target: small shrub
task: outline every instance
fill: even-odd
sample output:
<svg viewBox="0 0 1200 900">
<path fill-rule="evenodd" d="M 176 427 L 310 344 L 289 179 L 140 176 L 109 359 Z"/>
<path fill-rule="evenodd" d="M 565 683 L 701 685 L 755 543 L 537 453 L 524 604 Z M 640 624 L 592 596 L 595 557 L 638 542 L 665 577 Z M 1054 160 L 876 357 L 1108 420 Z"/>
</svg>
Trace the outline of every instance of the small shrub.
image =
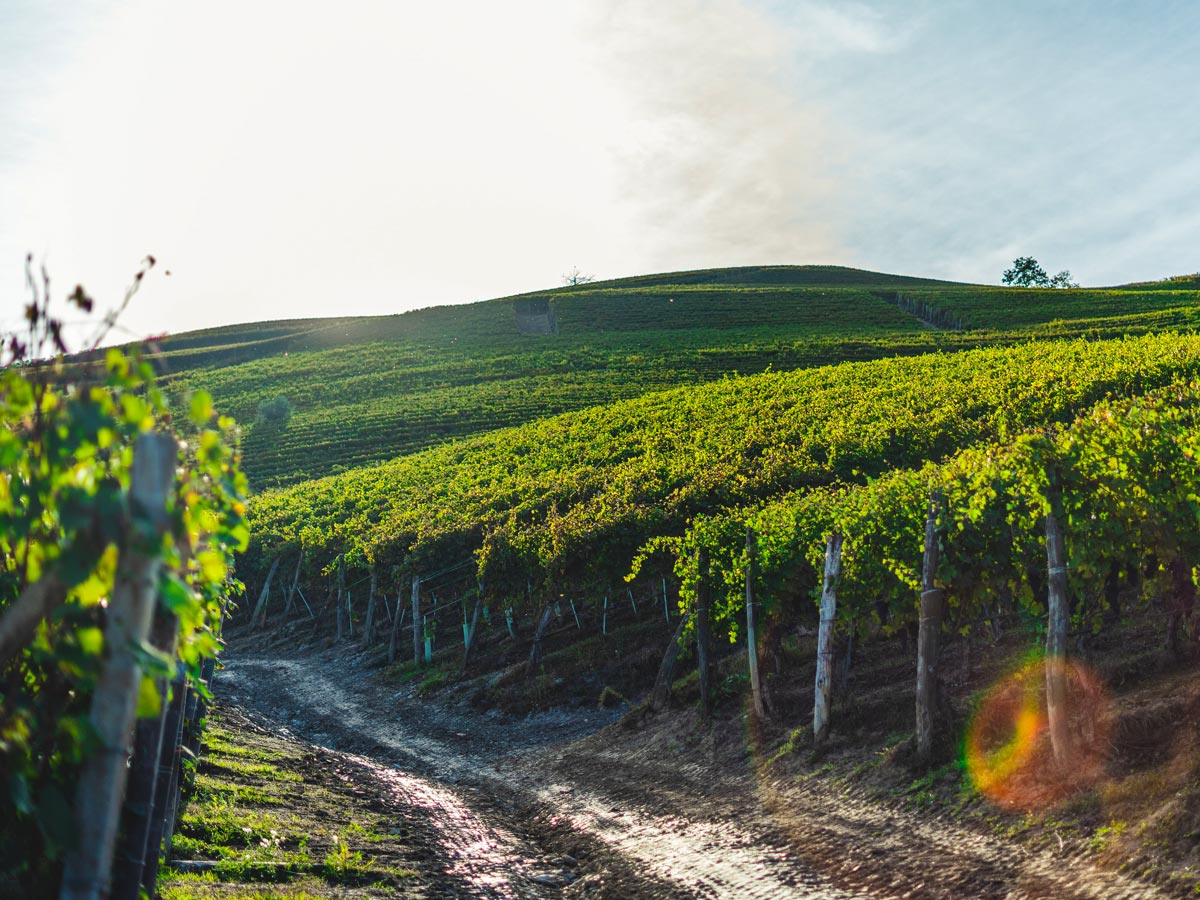
<svg viewBox="0 0 1200 900">
<path fill-rule="evenodd" d="M 294 410 L 293 405 L 283 396 L 269 400 L 265 400 L 259 403 L 255 420 L 255 425 L 260 425 L 281 428 L 287 424 Z"/>
</svg>

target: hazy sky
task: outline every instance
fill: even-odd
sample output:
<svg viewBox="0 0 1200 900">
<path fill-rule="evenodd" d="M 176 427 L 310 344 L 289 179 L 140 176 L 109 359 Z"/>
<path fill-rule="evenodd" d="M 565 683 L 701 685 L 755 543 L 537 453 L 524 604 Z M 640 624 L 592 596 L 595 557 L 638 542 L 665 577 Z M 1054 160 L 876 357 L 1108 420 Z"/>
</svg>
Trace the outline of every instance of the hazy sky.
<svg viewBox="0 0 1200 900">
<path fill-rule="evenodd" d="M 153 2 L 0 0 L 0 316 L 7 324 L 20 312 L 25 251 L 45 260 L 61 293 L 80 280 L 105 304 L 114 304 L 141 257 L 153 252 L 173 274 L 151 278 L 123 323 L 137 334 L 291 316 L 386 313 L 554 286 L 572 265 L 601 278 L 684 268 L 766 263 L 831 263 L 991 283 L 1016 255 L 1033 254 L 1052 272 L 1066 267 L 1088 285 L 1200 271 L 1200 4 L 1192 2 L 808 2 L 804 0 L 509 0 L 497 2 Z"/>
</svg>

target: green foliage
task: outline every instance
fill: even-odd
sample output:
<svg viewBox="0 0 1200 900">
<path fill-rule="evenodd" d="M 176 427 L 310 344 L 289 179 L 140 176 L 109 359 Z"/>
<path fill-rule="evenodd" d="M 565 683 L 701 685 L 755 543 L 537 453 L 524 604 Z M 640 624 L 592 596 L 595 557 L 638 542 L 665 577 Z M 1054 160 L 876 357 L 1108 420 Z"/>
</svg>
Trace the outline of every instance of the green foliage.
<svg viewBox="0 0 1200 900">
<path fill-rule="evenodd" d="M 205 387 L 222 407 L 241 421 L 256 422 L 259 406 L 285 395 L 295 409 L 284 430 L 264 422 L 250 425 L 245 438 L 247 472 L 256 488 L 277 487 L 412 453 L 443 443 L 682 385 L 708 383 L 728 376 L 1004 344 L 1046 337 L 1115 337 L 1168 328 L 1196 327 L 1196 290 L 1029 290 L 1016 305 L 1010 290 L 823 267 L 766 267 L 685 272 L 601 282 L 460 306 L 432 308 L 389 317 L 261 323 L 180 335 L 162 342 L 169 390 Z M 552 303 L 561 333 L 554 336 L 518 334 L 512 310 L 521 299 Z M 951 333 L 929 329 L 924 320 L 956 327 Z"/>
<path fill-rule="evenodd" d="M 771 373 L 667 392 L 501 431 L 285 490 L 261 494 L 253 501 L 256 558 L 265 563 L 281 547 L 303 544 L 312 558 L 328 566 L 340 553 L 356 552 L 364 561 L 428 571 L 477 553 L 481 578 L 494 589 L 524 596 L 527 579 L 611 582 L 645 544 L 660 536 L 681 536 L 696 517 L 754 508 L 794 490 L 800 498 L 816 487 L 863 481 L 895 469 L 913 469 L 965 447 L 1047 421 L 1067 421 L 1106 396 L 1133 393 L 1200 371 L 1200 338 L 1169 335 L 1108 342 L 1053 342 L 958 354 L 892 359 L 789 373 Z M 913 575 L 897 563 L 889 579 L 911 584 Z M 725 581 L 732 610 L 739 578 L 732 570 Z M 805 516 L 821 517 L 822 506 L 800 504 Z"/>
<path fill-rule="evenodd" d="M 1047 273 L 1033 257 L 1020 257 L 1015 259 L 1012 267 L 1004 272 L 1002 279 L 1003 284 L 1021 287 L 1051 287 L 1051 280 Z"/>
<path fill-rule="evenodd" d="M 281 428 L 287 424 L 294 410 L 292 404 L 284 397 L 280 396 L 259 403 L 254 421 L 256 426 L 271 428 Z"/>
<path fill-rule="evenodd" d="M 216 416 L 206 393 L 192 396 L 189 415 L 172 417 L 150 365 L 138 355 L 113 349 L 87 360 L 39 359 L 44 352 L 62 353 L 61 327 L 48 313 L 48 299 L 37 294 L 27 309 L 31 337 L 7 341 L 10 357 L 0 376 L 0 622 L 27 589 L 44 578 L 62 583 L 68 594 L 39 625 L 31 642 L 0 661 L 0 868 L 13 874 L 30 896 L 46 888 L 56 863 L 75 840 L 70 803 L 80 766 L 95 747 L 95 729 L 89 717 L 91 695 L 106 652 L 107 599 L 126 553 L 133 549 L 161 559 L 160 600 L 179 621 L 178 657 L 198 680 L 202 659 L 216 653 L 221 604 L 235 583 L 230 576 L 234 552 L 246 546 L 244 479 L 239 473 L 234 422 Z M 175 486 L 168 500 L 169 533 L 163 541 L 148 540 L 153 512 L 130 502 L 129 483 L 134 441 L 151 430 L 172 430 L 183 439 Z M 150 678 L 174 668 L 174 662 L 150 646 L 139 648 L 144 678 L 139 712 L 157 715 L 159 703 Z M 91 301 L 77 288 L 73 302 Z"/>
<path fill-rule="evenodd" d="M 1200 557 L 1200 471 L 1194 463 L 1200 448 L 1200 388 L 1195 381 L 1180 381 L 1141 397 L 1103 401 L 1068 425 L 1038 429 L 966 449 L 944 463 L 894 471 L 864 485 L 797 494 L 764 506 L 748 519 L 759 534 L 761 590 L 771 592 L 785 576 L 807 563 L 812 591 L 826 535 L 835 530 L 845 537 L 843 567 L 838 593 L 838 617 L 848 624 L 871 620 L 886 606 L 890 628 L 916 622 L 925 517 L 932 490 L 944 497 L 942 551 L 936 580 L 946 589 L 952 623 L 978 619 L 997 598 L 1008 596 L 1039 621 L 1044 615 L 1043 597 L 1032 589 L 1028 573 L 1045 569 L 1043 520 L 1054 502 L 1066 535 L 1070 589 L 1075 597 L 1100 597 L 1112 569 L 1148 559 L 1192 561 Z M 1075 606 L 1075 629 L 1090 628 L 1089 618 L 1105 611 L 1100 605 L 1080 603 Z M 1061 499 L 1051 491 L 1052 482 L 1061 489 Z"/>
</svg>

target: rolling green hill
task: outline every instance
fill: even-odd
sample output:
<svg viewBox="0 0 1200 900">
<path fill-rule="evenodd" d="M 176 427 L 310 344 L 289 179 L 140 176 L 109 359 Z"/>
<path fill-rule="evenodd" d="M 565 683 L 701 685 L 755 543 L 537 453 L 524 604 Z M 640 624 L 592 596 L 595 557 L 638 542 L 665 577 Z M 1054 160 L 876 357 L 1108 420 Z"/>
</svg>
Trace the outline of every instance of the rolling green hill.
<svg viewBox="0 0 1200 900">
<path fill-rule="evenodd" d="M 161 361 L 171 388 L 203 387 L 245 426 L 246 468 L 255 489 L 287 485 L 543 417 L 640 396 L 648 392 L 744 374 L 1017 342 L 1041 337 L 1110 336 L 1195 327 L 1200 290 L 1117 290 L 1036 291 L 964 285 L 833 267 L 780 267 L 709 270 L 627 278 L 457 306 L 436 307 L 394 316 L 299 320 L 226 327 L 170 337 L 161 343 Z M 553 312 L 557 334 L 520 333 L 516 311 L 539 303 Z M 261 403 L 284 398 L 294 411 L 287 423 L 255 422 Z"/>
<path fill-rule="evenodd" d="M 254 540 L 261 564 L 281 550 L 304 546 L 311 565 L 326 565 L 343 552 L 357 565 L 371 563 L 408 570 L 439 569 L 480 551 L 489 583 L 525 585 L 527 578 L 601 581 L 621 578 L 638 547 L 655 536 L 679 533 L 694 516 L 762 503 L 789 491 L 842 482 L 856 482 L 897 468 L 918 466 L 984 440 L 1050 422 L 1067 421 L 1106 397 L 1133 395 L 1200 373 L 1200 337 L 1168 335 L 1116 340 L 1031 342 L 1023 346 L 831 366 L 791 373 L 770 373 L 672 390 L 509 428 L 254 498 Z"/>
</svg>

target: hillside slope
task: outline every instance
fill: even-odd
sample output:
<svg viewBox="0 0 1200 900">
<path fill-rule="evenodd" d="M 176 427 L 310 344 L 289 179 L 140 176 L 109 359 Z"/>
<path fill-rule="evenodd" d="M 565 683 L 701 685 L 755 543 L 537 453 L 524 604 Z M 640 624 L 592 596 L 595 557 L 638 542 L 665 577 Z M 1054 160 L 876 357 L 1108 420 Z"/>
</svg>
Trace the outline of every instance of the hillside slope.
<svg viewBox="0 0 1200 900">
<path fill-rule="evenodd" d="M 436 307 L 388 317 L 313 319 L 234 326 L 170 337 L 162 342 L 160 359 L 172 388 L 203 387 L 245 427 L 246 469 L 255 488 L 286 485 L 550 415 L 635 397 L 651 391 L 768 370 L 784 371 L 841 362 L 1017 342 L 1037 337 L 1110 336 L 1195 327 L 1200 290 L 1035 291 L 963 285 L 831 267 L 761 267 L 664 274 L 602 282 L 458 306 Z M 521 333 L 518 313 L 533 306 L 553 320 L 557 333 Z M 261 404 L 285 399 L 294 412 L 286 421 L 256 421 Z"/>
<path fill-rule="evenodd" d="M 486 544 L 495 578 L 505 574 L 517 583 L 567 572 L 614 580 L 626 573 L 632 552 L 651 536 L 679 531 L 691 516 L 741 504 L 755 503 L 788 490 L 871 476 L 897 467 L 918 465 L 999 433 L 1071 418 L 1106 396 L 1135 393 L 1200 373 L 1200 338 L 1169 336 L 1098 342 L 1043 342 L 1018 347 L 840 365 L 791 373 L 772 373 L 665 392 L 499 431 L 255 498 L 252 508 L 256 546 L 265 557 L 303 543 L 313 565 L 349 552 L 355 560 L 394 563 L 410 570 L 456 563 Z"/>
</svg>

